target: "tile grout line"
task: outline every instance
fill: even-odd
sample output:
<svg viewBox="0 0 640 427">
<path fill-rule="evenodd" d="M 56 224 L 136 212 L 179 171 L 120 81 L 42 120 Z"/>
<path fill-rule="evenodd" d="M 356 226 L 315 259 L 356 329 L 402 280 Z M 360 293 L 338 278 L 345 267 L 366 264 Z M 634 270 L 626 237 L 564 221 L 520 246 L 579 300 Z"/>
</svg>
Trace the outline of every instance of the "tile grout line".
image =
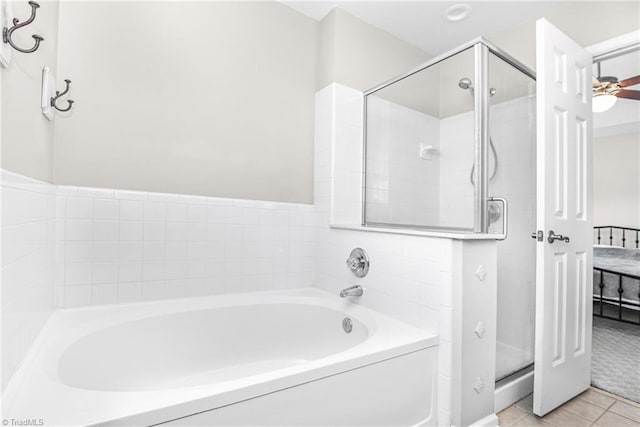
<svg viewBox="0 0 640 427">
<path fill-rule="evenodd" d="M 600 419 L 606 414 L 609 412 L 609 408 L 614 405 L 616 401 L 614 399 L 614 402 L 610 404 L 608 408 L 606 408 L 604 412 L 594 420 L 590 426 L 595 426 Z"/>
<path fill-rule="evenodd" d="M 617 402 L 626 403 L 626 402 L 620 399 L 615 395 L 604 392 L 604 393 L 599 390 L 594 388 L 594 392 L 612 399 L 612 402 L 605 407 L 598 405 L 580 397 L 578 397 L 579 400 L 587 404 L 604 409 L 603 413 L 598 416 L 593 422 L 580 414 L 576 413 L 565 408 L 564 409 L 562 404 L 558 409 L 563 409 L 569 413 L 578 417 L 590 423 L 590 427 L 595 426 L 600 420 L 603 417 L 608 413 L 616 415 L 624 418 L 640 425 L 637 421 L 625 415 L 610 410 Z M 531 415 L 537 418 L 538 420 L 551 426 L 555 426 L 555 424 L 549 421 L 543 419 L 543 417 L 539 417 L 527 410 L 518 406 L 516 401 L 512 406 L 520 410 L 523 414 L 511 423 L 504 425 L 507 427 L 516 427 L 527 415 Z"/>
<path fill-rule="evenodd" d="M 640 425 L 640 423 L 636 420 L 631 418 L 626 415 L 613 411 L 609 410 L 617 403 L 620 403 L 625 404 L 629 406 L 633 406 L 634 405 L 630 405 L 624 401 L 617 399 L 615 399 L 613 403 L 611 405 L 604 413 L 608 412 L 626 419 L 631 421 Z"/>
<path fill-rule="evenodd" d="M 615 398 L 609 405 L 605 407 L 603 413 L 598 416 L 595 420 L 591 422 L 590 427 L 596 425 L 598 421 L 602 418 L 617 401 Z M 592 405 L 598 407 L 602 408 L 602 407 L 579 397 L 578 398 L 578 399 L 584 402 Z M 593 391 L 595 392 L 604 395 L 604 394 L 597 392 L 599 391 Z M 592 388 L 591 386 L 590 389 Z"/>
</svg>

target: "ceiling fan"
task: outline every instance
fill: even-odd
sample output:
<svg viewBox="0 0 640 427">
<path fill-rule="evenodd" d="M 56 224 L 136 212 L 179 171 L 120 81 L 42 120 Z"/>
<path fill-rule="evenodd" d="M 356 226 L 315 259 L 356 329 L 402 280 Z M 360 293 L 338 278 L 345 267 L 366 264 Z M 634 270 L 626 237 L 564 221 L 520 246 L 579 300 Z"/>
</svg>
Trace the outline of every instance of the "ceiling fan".
<svg viewBox="0 0 640 427">
<path fill-rule="evenodd" d="M 624 88 L 640 84 L 640 75 L 622 80 L 620 81 L 616 76 L 601 76 L 600 63 L 598 63 L 598 77 L 592 77 L 593 93 L 593 112 L 599 112 L 606 111 L 614 105 L 618 98 L 622 98 L 640 100 L 640 90 L 630 90 Z"/>
</svg>

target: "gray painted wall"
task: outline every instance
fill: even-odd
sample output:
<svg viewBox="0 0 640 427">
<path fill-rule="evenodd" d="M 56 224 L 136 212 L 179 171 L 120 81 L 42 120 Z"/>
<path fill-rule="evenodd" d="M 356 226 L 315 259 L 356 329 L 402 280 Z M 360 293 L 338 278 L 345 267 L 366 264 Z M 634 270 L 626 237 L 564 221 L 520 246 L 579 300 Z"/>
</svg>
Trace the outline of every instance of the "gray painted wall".
<svg viewBox="0 0 640 427">
<path fill-rule="evenodd" d="M 75 109 L 69 117 L 59 119 L 56 127 L 55 182 L 64 184 L 293 202 L 312 203 L 313 126 L 318 23 L 277 2 L 64 2 L 60 9 L 60 71 L 74 80 Z"/>
<path fill-rule="evenodd" d="M 2 113 L 0 122 L 1 160 L 2 168 L 47 182 L 52 182 L 53 174 L 54 122 L 47 121 L 41 114 L 40 106 L 42 69 L 45 64 L 55 73 L 60 85 L 65 77 L 56 75 L 58 36 L 58 13 L 59 5 L 57 1 L 41 2 L 35 22 L 28 27 L 14 33 L 14 39 L 21 47 L 30 48 L 34 42 L 30 35 L 35 33 L 42 35 L 45 39 L 35 53 L 25 54 L 13 50 L 12 61 L 6 69 L 0 68 L 0 100 Z M 31 9 L 26 2 L 12 2 L 14 16 L 24 22 L 30 15 Z"/>
</svg>

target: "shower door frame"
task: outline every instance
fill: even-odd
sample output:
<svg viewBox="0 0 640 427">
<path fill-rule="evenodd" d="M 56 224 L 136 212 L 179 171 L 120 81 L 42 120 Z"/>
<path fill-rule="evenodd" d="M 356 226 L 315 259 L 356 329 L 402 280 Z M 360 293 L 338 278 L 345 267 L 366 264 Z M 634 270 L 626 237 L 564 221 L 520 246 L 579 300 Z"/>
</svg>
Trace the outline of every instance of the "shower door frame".
<svg viewBox="0 0 640 427">
<path fill-rule="evenodd" d="M 378 227 L 441 231 L 466 234 L 470 232 L 480 234 L 489 234 L 488 206 L 489 200 L 489 174 L 488 170 L 489 156 L 489 65 L 489 53 L 493 54 L 536 82 L 536 73 L 531 69 L 504 51 L 482 37 L 478 37 L 428 61 L 413 69 L 367 90 L 363 94 L 363 143 L 362 170 L 362 200 L 361 223 L 362 227 Z M 474 205 L 474 223 L 472 228 L 458 228 L 384 223 L 367 221 L 367 101 L 367 97 L 378 91 L 413 75 L 471 48 L 474 50 L 474 79 L 476 83 L 476 89 L 474 97 L 474 163 L 479 166 L 475 167 Z M 505 226 L 508 221 L 505 214 Z"/>
</svg>

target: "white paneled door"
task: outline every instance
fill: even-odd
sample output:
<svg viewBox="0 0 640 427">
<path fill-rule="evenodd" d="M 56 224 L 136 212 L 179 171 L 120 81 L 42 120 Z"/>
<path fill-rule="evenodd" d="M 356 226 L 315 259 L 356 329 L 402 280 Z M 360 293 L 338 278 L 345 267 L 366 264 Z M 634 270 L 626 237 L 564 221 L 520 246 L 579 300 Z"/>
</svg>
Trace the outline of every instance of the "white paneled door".
<svg viewBox="0 0 640 427">
<path fill-rule="evenodd" d="M 589 387 L 590 383 L 592 308 L 592 172 L 591 54 L 542 18 L 537 24 L 537 231 L 536 339 L 535 345 L 534 414 L 544 415 Z"/>
</svg>

